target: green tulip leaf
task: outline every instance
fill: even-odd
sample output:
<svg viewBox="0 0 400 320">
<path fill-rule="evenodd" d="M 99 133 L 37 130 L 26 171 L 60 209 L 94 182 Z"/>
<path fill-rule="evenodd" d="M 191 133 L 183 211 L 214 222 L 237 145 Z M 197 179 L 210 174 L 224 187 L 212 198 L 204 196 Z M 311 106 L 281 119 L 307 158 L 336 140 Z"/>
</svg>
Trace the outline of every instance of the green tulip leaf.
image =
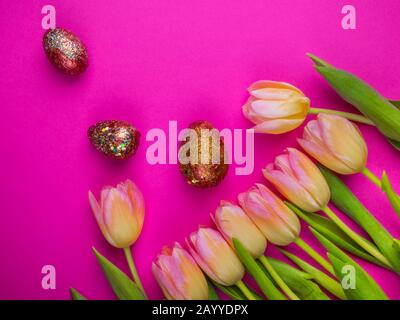
<svg viewBox="0 0 400 320">
<path fill-rule="evenodd" d="M 223 286 L 215 282 L 212 283 L 220 290 L 220 291 L 234 300 L 247 300 L 247 299 L 244 295 L 240 290 L 240 289 L 235 286 Z"/>
<path fill-rule="evenodd" d="M 208 300 L 219 300 L 219 297 L 215 289 L 213 284 L 209 281 L 207 281 L 208 289 Z"/>
<path fill-rule="evenodd" d="M 217 287 L 222 293 L 223 293 L 229 297 L 234 300 L 247 300 L 247 299 L 240 289 L 236 286 L 223 286 L 213 281 L 212 282 L 216 288 Z M 265 300 L 253 290 L 249 288 L 248 289 L 256 299 L 257 300 Z"/>
<path fill-rule="evenodd" d="M 396 141 L 400 141 L 400 110 L 398 109 L 369 85 L 361 79 L 350 73 L 336 68 L 321 59 L 309 54 L 309 56 L 313 61 L 316 70 L 344 100 L 351 104 L 374 123 L 380 132 L 387 137 Z"/>
<path fill-rule="evenodd" d="M 286 300 L 285 296 L 276 288 L 272 281 L 268 278 L 252 256 L 251 255 L 238 239 L 234 238 L 232 240 L 237 253 L 239 258 L 242 262 L 251 276 L 252 276 L 266 297 L 271 300 Z"/>
<path fill-rule="evenodd" d="M 385 265 L 384 265 L 374 257 L 367 252 L 346 234 L 331 220 L 319 214 L 306 212 L 302 210 L 296 206 L 288 202 L 285 202 L 288 207 L 301 218 L 307 223 L 327 238 L 338 246 L 359 257 L 375 264 L 386 267 Z M 366 240 L 370 245 L 374 245 L 372 243 Z"/>
<path fill-rule="evenodd" d="M 329 292 L 336 296 L 338 298 L 344 300 L 348 299 L 344 293 L 340 283 L 333 279 L 323 272 L 309 264 L 305 261 L 283 249 L 279 249 L 283 254 L 299 267 L 305 272 L 312 275 L 314 281 Z"/>
<path fill-rule="evenodd" d="M 395 250 L 396 250 L 399 255 L 399 260 L 400 258 L 400 240 L 396 239 L 393 239 L 393 243 L 392 245 Z"/>
<path fill-rule="evenodd" d="M 75 289 L 74 288 L 70 288 L 70 292 L 72 300 L 86 300 L 88 299 L 81 294 Z"/>
<path fill-rule="evenodd" d="M 390 203 L 395 211 L 399 216 L 400 218 L 400 199 L 399 197 L 394 191 L 391 184 L 385 171 L 384 171 L 381 178 L 382 190 L 384 191 L 388 198 Z"/>
<path fill-rule="evenodd" d="M 387 296 L 381 288 L 367 272 L 362 269 L 362 267 L 353 260 L 340 249 L 316 230 L 310 227 L 310 229 L 320 242 L 328 251 L 328 256 L 334 268 L 336 274 L 342 284 L 348 280 L 353 276 L 355 277 L 353 280 L 354 287 L 350 284 L 349 288 L 344 288 L 344 292 L 349 300 L 388 300 Z M 350 274 L 353 269 L 354 273 Z"/>
<path fill-rule="evenodd" d="M 396 149 L 400 151 L 400 142 L 398 141 L 393 140 L 388 138 L 389 143 Z"/>
<path fill-rule="evenodd" d="M 312 275 L 299 270 L 293 267 L 288 264 L 273 258 L 267 258 L 273 267 L 282 279 L 297 296 L 302 300 L 330 300 L 330 298 L 321 290 L 317 284 L 312 281 Z M 263 272 L 268 272 L 265 268 Z"/>
<path fill-rule="evenodd" d="M 389 100 L 390 103 L 394 106 L 400 110 L 400 100 L 395 101 L 397 100 Z"/>
<path fill-rule="evenodd" d="M 146 299 L 142 292 L 139 288 L 128 276 L 112 263 L 98 252 L 94 247 L 93 249 L 94 253 L 103 270 L 104 273 L 108 281 L 119 300 L 144 300 Z"/>
<path fill-rule="evenodd" d="M 338 176 L 328 169 L 320 165 L 318 165 L 328 184 L 331 191 L 331 199 L 335 206 L 361 226 L 369 235 L 381 252 L 389 261 L 395 271 L 400 272 L 400 260 L 392 245 L 393 241 L 393 237 L 375 218 L 363 205 L 355 196 L 351 191 L 342 181 Z"/>
</svg>

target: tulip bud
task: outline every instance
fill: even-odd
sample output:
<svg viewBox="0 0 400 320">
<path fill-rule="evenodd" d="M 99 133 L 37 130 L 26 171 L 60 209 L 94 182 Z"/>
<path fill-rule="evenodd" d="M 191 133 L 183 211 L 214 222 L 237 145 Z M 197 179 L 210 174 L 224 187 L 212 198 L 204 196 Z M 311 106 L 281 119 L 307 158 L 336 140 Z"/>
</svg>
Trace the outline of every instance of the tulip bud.
<svg viewBox="0 0 400 320">
<path fill-rule="evenodd" d="M 257 226 L 268 240 L 276 245 L 284 246 L 289 244 L 294 241 L 299 235 L 301 227 L 298 217 L 272 192 L 265 186 L 261 184 L 257 184 L 246 192 L 239 194 L 238 199 L 240 204 L 246 213 Z"/>
<path fill-rule="evenodd" d="M 325 207 L 329 201 L 330 197 L 330 190 L 325 179 L 315 164 L 303 153 L 293 148 L 288 148 L 285 154 L 275 157 L 275 162 L 268 165 L 263 171 L 265 178 L 271 182 L 279 191 L 283 195 L 292 202 L 305 211 L 314 212 L 318 211 Z"/>
<path fill-rule="evenodd" d="M 218 283 L 225 286 L 230 286 L 236 284 L 244 275 L 244 268 L 239 259 L 231 247 L 224 239 L 220 233 L 215 230 L 210 228 L 200 227 L 197 232 L 193 232 L 187 241 L 190 252 L 201 269 L 212 279 Z"/>
<path fill-rule="evenodd" d="M 310 100 L 297 88 L 287 83 L 282 82 L 268 81 L 263 80 L 253 83 L 248 90 L 251 96 L 242 108 L 244 116 L 256 125 L 253 128 L 255 132 L 275 134 L 281 134 L 292 130 L 298 127 L 302 124 L 306 117 L 310 107 Z"/>
<path fill-rule="evenodd" d="M 267 244 L 266 238 L 241 208 L 229 202 L 222 201 L 220 206 L 216 209 L 215 216 L 211 216 L 219 230 L 226 240 L 231 243 L 232 238 L 238 239 L 250 253 L 255 258 L 259 258 L 265 252 Z"/>
<path fill-rule="evenodd" d="M 164 248 L 162 252 L 152 264 L 152 271 L 165 296 L 169 300 L 204 300 L 208 299 L 208 286 L 204 275 L 194 260 L 188 252 L 181 247 L 179 243 L 176 243 L 172 249 L 167 247 Z"/>
<path fill-rule="evenodd" d="M 326 167 L 340 174 L 353 174 L 361 171 L 365 167 L 368 153 L 366 144 L 357 126 L 345 118 L 335 115 L 319 114 L 317 120 L 313 120 L 308 123 L 304 130 L 303 139 L 299 139 L 298 141 L 305 151 Z"/>
<path fill-rule="evenodd" d="M 108 186 L 104 187 L 101 192 L 101 198 L 100 205 L 97 201 L 91 191 L 89 191 L 89 201 L 93 212 L 101 230 L 104 236 L 111 245 L 118 248 L 126 248 L 132 245 L 137 239 L 142 229 L 145 210 L 143 197 L 140 191 L 132 181 L 126 180 L 125 182 L 118 184 L 116 188 Z"/>
</svg>

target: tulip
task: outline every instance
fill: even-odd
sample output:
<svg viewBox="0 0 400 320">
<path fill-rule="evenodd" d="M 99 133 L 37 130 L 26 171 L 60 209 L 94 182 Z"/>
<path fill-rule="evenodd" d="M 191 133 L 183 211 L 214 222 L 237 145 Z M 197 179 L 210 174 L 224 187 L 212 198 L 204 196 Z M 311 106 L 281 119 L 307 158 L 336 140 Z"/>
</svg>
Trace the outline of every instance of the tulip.
<svg viewBox="0 0 400 320">
<path fill-rule="evenodd" d="M 143 224 L 145 210 L 143 197 L 140 191 L 134 183 L 128 179 L 125 182 L 118 184 L 116 188 L 108 186 L 104 187 L 101 192 L 101 198 L 100 203 L 97 201 L 91 191 L 89 191 L 89 201 L 93 212 L 101 230 L 107 241 L 113 246 L 119 248 L 127 248 L 133 244 L 137 239 L 141 232 Z"/>
<path fill-rule="evenodd" d="M 253 128 L 255 132 L 275 134 L 281 134 L 293 130 L 302 124 L 306 117 L 310 106 L 310 100 L 297 88 L 287 83 L 281 82 L 262 80 L 252 84 L 248 89 L 251 96 L 242 108 L 244 116 L 256 125 Z"/>
<path fill-rule="evenodd" d="M 368 151 L 367 146 L 357 126 L 341 116 L 333 115 L 319 114 L 317 120 L 310 121 L 305 128 L 303 135 L 303 139 L 298 139 L 298 141 L 305 151 L 326 167 L 339 174 L 350 174 L 361 173 L 385 192 L 394 210 L 400 215 L 400 197 L 393 190 L 385 171 L 380 179 L 366 167 Z"/>
<path fill-rule="evenodd" d="M 293 242 L 309 255 L 329 272 L 334 275 L 332 266 L 320 255 L 311 247 L 299 237 L 301 229 L 300 221 L 297 216 L 287 205 L 263 184 L 257 184 L 246 192 L 239 194 L 238 199 L 241 206 L 248 215 L 264 234 L 269 241 L 279 246 L 286 246 Z M 262 258 L 261 262 L 267 267 Z"/>
<path fill-rule="evenodd" d="M 257 184 L 246 192 L 239 194 L 238 199 L 240 204 L 251 219 L 257 226 L 269 241 L 275 244 L 284 246 L 289 244 L 294 241 L 299 236 L 300 230 L 300 223 L 298 217 L 274 194 L 265 186 L 261 184 Z"/>
<path fill-rule="evenodd" d="M 268 165 L 263 171 L 265 177 L 288 199 L 302 209 L 306 211 L 313 212 L 321 210 L 345 233 L 360 246 L 383 263 L 388 264 L 387 260 L 379 251 L 375 246 L 359 235 L 344 223 L 327 205 L 331 195 L 329 187 L 323 175 L 316 165 L 305 155 L 296 149 L 288 148 L 286 153 L 277 157 L 274 164 Z"/>
<path fill-rule="evenodd" d="M 335 172 L 342 174 L 352 174 L 360 172 L 365 168 L 368 153 L 366 144 L 357 126 L 345 118 L 340 116 L 335 115 L 319 114 L 317 120 L 313 120 L 308 123 L 304 130 L 303 139 L 298 139 L 299 143 L 307 153 L 313 157 L 322 164 Z"/>
<path fill-rule="evenodd" d="M 283 82 L 265 80 L 254 82 L 248 89 L 250 97 L 242 108 L 244 116 L 250 121 L 256 125 L 252 128 L 257 132 L 261 133 L 278 134 L 285 133 L 295 129 L 301 125 L 308 114 L 316 114 L 321 113 L 336 114 L 361 123 L 372 125 L 375 123 L 361 115 L 334 110 L 317 108 L 310 108 L 310 99 L 304 95 L 304 93 L 293 85 Z"/>
<path fill-rule="evenodd" d="M 187 242 L 191 253 L 197 263 L 208 276 L 219 284 L 226 286 L 230 286 L 235 284 L 242 279 L 244 272 L 244 268 L 233 250 L 220 233 L 215 230 L 210 228 L 200 227 L 197 232 L 193 232 L 190 236 Z"/>
<path fill-rule="evenodd" d="M 144 201 L 142 194 L 135 184 L 129 179 L 119 184 L 115 188 L 108 186 L 102 188 L 100 203 L 95 198 L 91 191 L 89 191 L 89 202 L 96 219 L 103 234 L 106 239 L 112 246 L 123 249 L 133 278 L 145 297 L 146 295 L 138 274 L 135 267 L 131 252 L 129 247 L 136 241 L 140 234 L 142 229 L 145 211 Z"/>
<path fill-rule="evenodd" d="M 288 199 L 299 207 L 306 211 L 313 212 L 318 211 L 325 208 L 330 198 L 330 191 L 326 181 L 317 166 L 303 153 L 293 148 L 288 148 L 285 154 L 280 155 L 275 158 L 275 162 L 268 165 L 263 171 L 264 176 Z"/>
<path fill-rule="evenodd" d="M 162 252 L 152 264 L 152 271 L 165 296 L 169 300 L 204 300 L 208 299 L 208 287 L 207 282 L 201 270 L 189 253 L 180 246 L 180 244 L 176 243 L 173 248 L 165 247 Z"/>
<path fill-rule="evenodd" d="M 231 203 L 226 201 L 222 201 L 220 206 L 216 210 L 215 215 L 212 217 L 218 229 L 228 242 L 231 244 L 232 238 L 236 238 L 241 242 L 254 258 L 258 258 L 263 255 L 264 251 L 266 250 L 267 242 L 265 237 L 257 227 L 240 207 Z"/>
</svg>

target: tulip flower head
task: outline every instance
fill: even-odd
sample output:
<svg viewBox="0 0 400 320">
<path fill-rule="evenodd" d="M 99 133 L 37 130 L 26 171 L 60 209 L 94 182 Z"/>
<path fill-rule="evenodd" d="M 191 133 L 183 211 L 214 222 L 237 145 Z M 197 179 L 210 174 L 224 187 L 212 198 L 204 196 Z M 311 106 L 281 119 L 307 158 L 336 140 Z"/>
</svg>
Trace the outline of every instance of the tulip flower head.
<svg viewBox="0 0 400 320">
<path fill-rule="evenodd" d="M 218 283 L 225 286 L 230 286 L 236 284 L 244 276 L 244 268 L 234 251 L 219 232 L 210 228 L 200 227 L 197 232 L 193 232 L 187 241 L 188 246 L 191 254 L 197 263 L 206 274 L 212 279 Z"/>
<path fill-rule="evenodd" d="M 111 245 L 118 248 L 127 248 L 135 242 L 140 234 L 143 224 L 145 210 L 143 197 L 140 191 L 132 181 L 127 180 L 114 187 L 107 186 L 102 188 L 100 204 L 95 198 L 91 191 L 89 191 L 89 199 L 90 205 L 101 230 L 104 236 Z"/>
<path fill-rule="evenodd" d="M 299 235 L 301 227 L 298 217 L 272 192 L 265 186 L 261 184 L 257 184 L 246 192 L 239 194 L 238 199 L 240 204 L 246 213 L 262 232 L 267 239 L 274 244 L 284 246 L 289 244 L 294 241 Z"/>
<path fill-rule="evenodd" d="M 322 164 L 332 170 L 340 174 L 352 174 L 360 172 L 365 167 L 368 153 L 366 144 L 357 126 L 347 119 L 341 116 L 325 114 L 319 114 L 317 120 L 313 120 L 308 123 L 304 130 L 303 139 L 298 139 L 299 143 L 306 152 Z"/>
<path fill-rule="evenodd" d="M 240 207 L 229 202 L 225 201 L 221 201 L 221 205 L 217 208 L 214 216 L 212 217 L 218 229 L 227 241 L 231 243 L 232 238 L 238 239 L 250 253 L 254 258 L 258 258 L 263 254 L 266 249 L 267 243 L 266 238 L 252 221 Z"/>
<path fill-rule="evenodd" d="M 298 127 L 302 124 L 306 117 L 310 107 L 310 100 L 297 88 L 287 83 L 281 82 L 262 80 L 254 83 L 247 89 L 251 95 L 246 103 L 242 108 L 243 113 L 246 118 L 255 124 L 253 128 L 256 132 L 274 134 L 279 134 L 288 132 Z"/>
<path fill-rule="evenodd" d="M 263 172 L 265 178 L 271 182 L 278 190 L 284 196 L 303 210 L 311 212 L 315 212 L 325 208 L 330 199 L 330 190 L 326 181 L 319 169 L 306 155 L 294 148 L 288 148 L 285 153 L 276 157 L 274 163 L 267 165 Z"/>
<path fill-rule="evenodd" d="M 169 300 L 204 300 L 208 299 L 208 286 L 204 275 L 190 254 L 177 243 L 176 243 L 173 248 L 165 247 L 161 253 L 152 264 L 152 271 L 165 296 Z"/>
</svg>

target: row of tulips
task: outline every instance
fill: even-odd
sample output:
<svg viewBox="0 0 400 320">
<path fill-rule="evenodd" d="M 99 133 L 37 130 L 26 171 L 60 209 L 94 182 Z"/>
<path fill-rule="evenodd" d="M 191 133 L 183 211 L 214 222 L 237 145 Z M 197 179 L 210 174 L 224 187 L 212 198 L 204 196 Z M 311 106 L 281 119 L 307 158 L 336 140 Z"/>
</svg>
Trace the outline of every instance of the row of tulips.
<svg viewBox="0 0 400 320">
<path fill-rule="evenodd" d="M 305 154 L 294 148 L 289 148 L 263 170 L 264 177 L 290 202 L 284 202 L 264 185 L 258 184 L 238 196 L 239 206 L 229 202 L 222 202 L 212 217 L 218 230 L 202 227 L 187 239 L 187 250 L 177 243 L 172 249 L 166 247 L 153 264 L 153 272 L 167 299 L 204 299 L 213 296 L 213 287 L 202 272 L 222 291 L 234 298 L 256 299 L 261 298 L 241 281 L 246 269 L 255 279 L 265 296 L 271 299 L 297 299 L 306 297 L 298 287 L 298 283 L 314 293 L 313 298 L 322 299 L 327 297 L 310 281 L 309 277 L 338 298 L 387 298 L 384 293 L 369 275 L 341 249 L 400 274 L 400 244 L 361 203 L 334 173 L 343 174 L 362 173 L 385 192 L 394 210 L 400 215 L 400 198 L 394 191 L 386 173 L 379 178 L 366 168 L 368 149 L 358 127 L 347 119 L 371 125 L 376 124 L 392 143 L 396 143 L 389 120 L 383 124 L 379 116 L 368 119 L 359 115 L 330 110 L 310 108 L 310 101 L 298 88 L 286 83 L 270 81 L 258 81 L 249 87 L 250 97 L 243 109 L 244 115 L 255 124 L 254 130 L 258 132 L 278 134 L 292 130 L 301 124 L 308 113 L 318 113 L 318 117 L 307 124 L 299 144 L 309 155 L 321 164 L 317 167 Z M 130 249 L 141 232 L 144 216 L 144 202 L 140 190 L 129 179 L 116 187 L 106 187 L 102 189 L 100 203 L 89 191 L 89 201 L 100 228 L 108 242 L 115 247 L 123 249 L 132 275 L 131 279 L 94 249 L 96 256 L 119 299 L 143 299 L 147 297 L 136 270 Z M 295 243 L 328 272 L 329 276 L 292 254 L 282 249 L 282 253 L 298 266 L 303 272 L 264 255 L 268 241 L 280 247 Z M 345 264 L 352 264 L 358 271 L 357 281 L 363 284 L 363 291 L 344 291 L 336 280 L 341 280 L 341 267 Z M 297 215 L 309 224 L 311 230 L 328 251 L 327 259 L 319 254 L 300 238 L 300 224 Z M 369 239 L 361 236 L 348 227 L 327 205 L 330 201 L 363 228 L 369 235 Z M 317 58 L 313 57 L 319 72 L 341 73 Z M 368 103 L 361 99 L 356 106 L 370 116 Z M 73 288 L 72 293 L 75 299 L 84 298 Z M 329 219 L 317 214 L 318 210 L 323 211 Z M 355 89 L 358 85 L 350 83 Z M 395 103 L 382 101 L 389 105 Z"/>
<path fill-rule="evenodd" d="M 365 208 L 351 192 L 332 171 L 349 174 L 364 171 L 367 157 L 367 147 L 357 127 L 345 118 L 335 115 L 320 114 L 317 119 L 309 122 L 299 143 L 310 155 L 326 166 L 318 168 L 305 154 L 294 148 L 289 148 L 263 170 L 264 177 L 290 202 L 284 202 L 263 184 L 258 184 L 238 195 L 239 206 L 223 200 L 212 218 L 218 230 L 201 227 L 187 238 L 187 250 L 177 243 L 171 248 L 165 247 L 152 266 L 153 273 L 167 299 L 205 299 L 215 297 L 214 285 L 235 299 L 258 299 L 262 298 L 242 281 L 246 269 L 256 281 L 264 295 L 270 299 L 329 299 L 315 283 L 340 299 L 387 299 L 386 295 L 370 276 L 341 249 L 396 272 L 400 273 L 400 244 Z M 132 275 L 131 279 L 98 252 L 94 251 L 117 297 L 121 299 L 146 299 L 147 297 L 135 267 L 130 249 L 141 233 L 145 212 L 142 194 L 133 182 L 129 180 L 114 187 L 103 187 L 99 203 L 89 191 L 89 202 L 103 235 L 111 245 L 124 250 Z M 328 275 L 292 254 L 282 249 L 282 253 L 298 266 L 302 271 L 264 255 L 267 245 L 267 241 L 279 247 L 294 243 L 300 247 L 326 271 Z M 327 259 L 319 254 L 300 238 L 300 224 L 298 216 L 309 224 L 311 230 L 328 251 Z M 331 196 L 335 205 L 364 228 L 372 240 L 362 237 L 347 226 L 328 206 Z M 357 271 L 357 280 L 360 290 L 344 290 L 337 280 L 342 280 L 342 267 L 351 264 Z M 85 299 L 73 288 L 71 293 L 75 299 Z M 330 219 L 317 215 L 317 211 L 324 211 Z"/>
<path fill-rule="evenodd" d="M 385 251 L 385 245 L 376 244 L 362 237 L 346 225 L 328 206 L 331 196 L 331 187 L 320 170 L 305 154 L 294 148 L 288 148 L 285 153 L 276 157 L 274 163 L 267 165 L 263 172 L 266 179 L 286 198 L 291 202 L 286 204 L 264 185 L 258 184 L 238 196 L 239 206 L 223 200 L 212 218 L 219 231 L 209 228 L 201 227 L 187 239 L 189 253 L 178 244 L 172 249 L 165 249 L 153 264 L 153 272 L 167 299 L 206 299 L 209 294 L 206 278 L 202 276 L 200 269 L 219 286 L 237 286 L 249 300 L 257 298 L 242 280 L 245 270 L 240 261 L 244 263 L 247 269 L 263 290 L 265 278 L 261 277 L 257 271 L 258 266 L 250 263 L 246 253 L 254 259 L 259 260 L 274 282 L 266 286 L 266 291 L 262 290 L 268 298 L 277 299 L 286 298 L 274 288 L 274 283 L 291 299 L 299 299 L 298 295 L 285 282 L 264 254 L 268 241 L 278 246 L 285 246 L 293 242 L 297 244 L 329 273 L 330 277 L 286 251 L 281 251 L 302 269 L 312 274 L 316 282 L 339 298 L 372 299 L 387 299 L 386 295 L 370 276 L 353 260 L 328 239 L 333 234 L 338 245 L 351 252 L 345 244 L 350 243 L 361 252 L 360 256 L 399 273 L 398 265 L 400 254 L 398 247 L 391 252 Z M 308 153 L 326 167 L 340 174 L 353 174 L 364 171 L 367 158 L 367 146 L 358 128 L 346 118 L 336 115 L 320 114 L 317 119 L 309 122 L 299 143 Z M 312 226 L 311 230 L 328 250 L 329 262 L 299 238 L 300 230 L 300 223 L 295 213 L 302 217 Z M 359 285 L 366 285 L 357 294 L 345 292 L 333 278 L 341 279 L 343 265 L 352 265 L 357 269 Z M 376 230 L 366 230 L 374 240 L 376 234 L 389 233 L 373 217 L 363 214 L 358 218 L 366 224 L 376 224 Z M 322 227 L 312 212 L 323 211 L 330 219 L 327 238 L 316 230 L 327 233 Z M 336 176 L 325 168 L 323 171 L 329 180 Z M 399 243 L 394 237 L 389 236 L 389 244 Z M 343 185 L 334 185 L 336 189 L 343 190 Z M 346 196 L 342 200 L 347 201 Z"/>
</svg>

